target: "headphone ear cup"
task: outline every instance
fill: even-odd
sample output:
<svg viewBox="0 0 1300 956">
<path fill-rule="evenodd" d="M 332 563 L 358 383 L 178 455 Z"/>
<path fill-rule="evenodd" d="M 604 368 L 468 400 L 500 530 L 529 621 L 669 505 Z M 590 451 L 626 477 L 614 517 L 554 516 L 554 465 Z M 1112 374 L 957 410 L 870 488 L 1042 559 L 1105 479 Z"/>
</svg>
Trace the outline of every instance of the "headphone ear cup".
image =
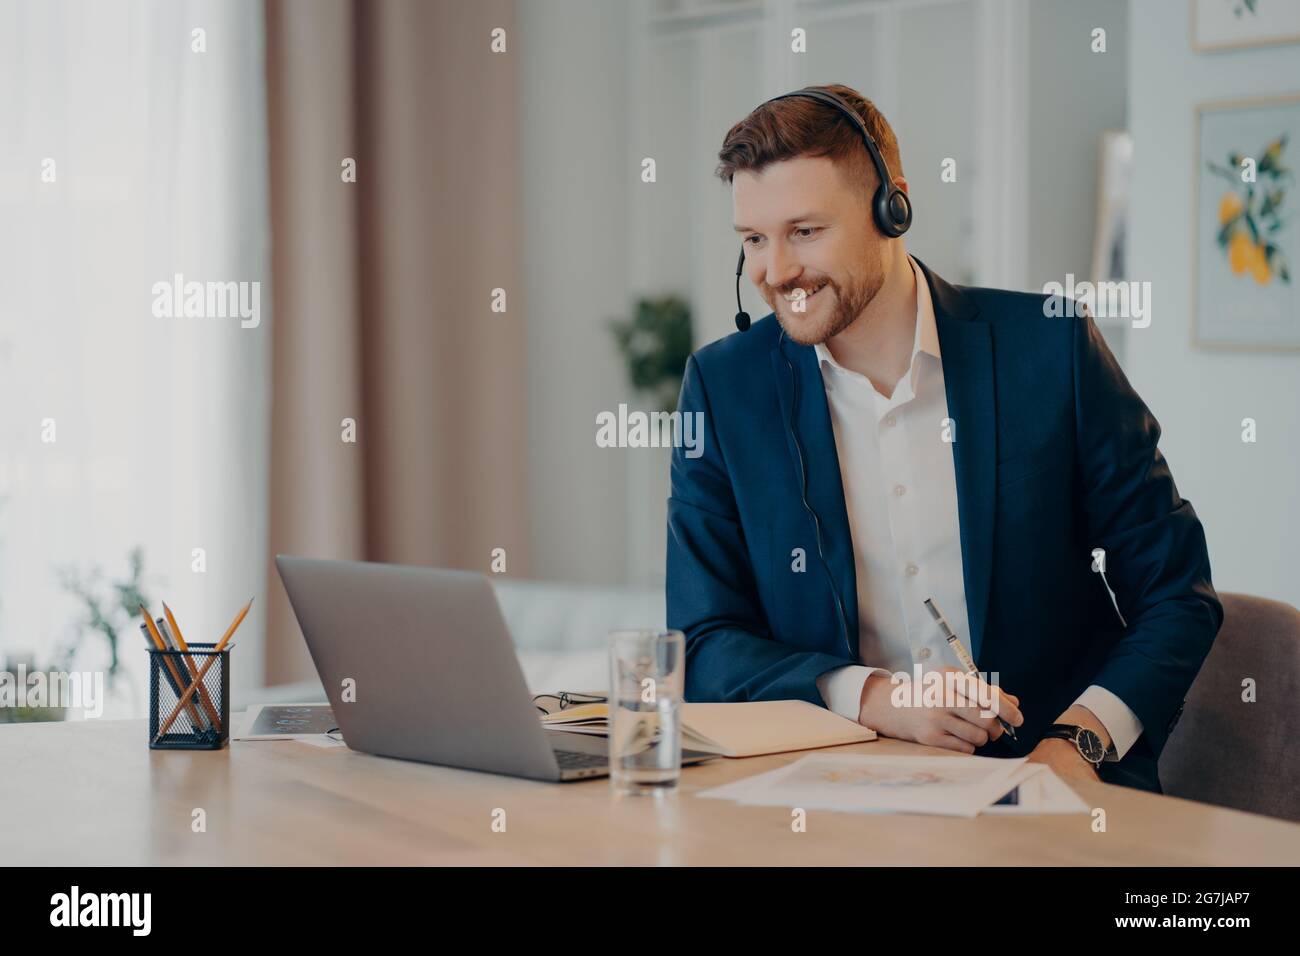
<svg viewBox="0 0 1300 956">
<path fill-rule="evenodd" d="M 892 239 L 901 236 L 909 229 L 912 219 L 912 209 L 910 201 L 904 191 L 892 184 L 888 187 L 883 185 L 879 187 L 874 198 L 874 215 L 876 223 L 881 232 Z"/>
<path fill-rule="evenodd" d="M 900 235 L 909 229 L 912 219 L 912 206 L 909 198 L 903 190 L 895 187 L 890 199 L 891 209 L 898 227 Z"/>
</svg>

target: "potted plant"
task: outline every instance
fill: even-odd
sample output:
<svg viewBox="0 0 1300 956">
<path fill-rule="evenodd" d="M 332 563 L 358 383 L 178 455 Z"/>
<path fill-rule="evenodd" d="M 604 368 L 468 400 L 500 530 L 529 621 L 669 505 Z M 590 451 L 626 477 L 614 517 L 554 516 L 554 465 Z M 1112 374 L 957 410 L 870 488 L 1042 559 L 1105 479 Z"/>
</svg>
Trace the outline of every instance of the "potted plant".
<svg viewBox="0 0 1300 956">
<path fill-rule="evenodd" d="M 692 325 L 689 305 L 677 295 L 641 298 L 631 319 L 610 321 L 610 327 L 627 368 L 630 383 L 656 410 L 670 412 L 675 411 L 687 360 L 692 350 Z"/>
<path fill-rule="evenodd" d="M 46 665 L 37 667 L 35 655 L 20 657 L 11 654 L 5 662 L 5 670 L 16 676 L 20 665 L 28 676 L 37 672 L 66 674 L 73 670 L 76 658 L 89 637 L 102 637 L 108 665 L 103 669 L 105 695 L 110 694 L 119 680 L 125 677 L 133 697 L 137 697 L 137 691 L 122 663 L 119 651 L 121 635 L 138 627 L 139 605 L 151 606 L 143 591 L 144 561 L 142 549 L 136 546 L 128 555 L 128 575 L 124 578 L 107 582 L 101 570 L 95 567 L 85 574 L 68 566 L 57 570 L 61 586 L 81 603 L 84 615 L 73 622 L 71 637 L 55 649 Z M 56 721 L 66 719 L 66 708 L 61 706 L 44 707 L 0 707 L 0 722 Z"/>
</svg>

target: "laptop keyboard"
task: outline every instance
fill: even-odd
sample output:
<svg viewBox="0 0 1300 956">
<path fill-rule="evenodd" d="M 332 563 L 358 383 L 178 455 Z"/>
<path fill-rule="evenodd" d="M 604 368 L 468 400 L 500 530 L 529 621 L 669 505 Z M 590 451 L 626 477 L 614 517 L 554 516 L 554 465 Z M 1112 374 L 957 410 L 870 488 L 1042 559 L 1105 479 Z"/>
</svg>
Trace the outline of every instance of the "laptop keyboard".
<svg viewBox="0 0 1300 956">
<path fill-rule="evenodd" d="M 577 769 L 590 767 L 607 766 L 608 762 L 608 756 L 604 754 L 596 754 L 556 749 L 554 752 L 560 769 Z"/>
</svg>

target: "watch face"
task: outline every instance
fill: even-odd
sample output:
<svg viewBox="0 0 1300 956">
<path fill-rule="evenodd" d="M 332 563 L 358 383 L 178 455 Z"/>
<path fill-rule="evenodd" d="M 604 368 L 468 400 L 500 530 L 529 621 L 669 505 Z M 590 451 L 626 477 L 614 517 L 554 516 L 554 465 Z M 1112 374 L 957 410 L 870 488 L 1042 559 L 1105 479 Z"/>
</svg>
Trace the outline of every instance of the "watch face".
<svg viewBox="0 0 1300 956">
<path fill-rule="evenodd" d="M 1081 728 L 1078 735 L 1077 741 L 1080 752 L 1086 759 L 1094 763 L 1101 761 L 1105 755 L 1105 749 L 1099 736 L 1094 732 L 1085 728 Z"/>
</svg>

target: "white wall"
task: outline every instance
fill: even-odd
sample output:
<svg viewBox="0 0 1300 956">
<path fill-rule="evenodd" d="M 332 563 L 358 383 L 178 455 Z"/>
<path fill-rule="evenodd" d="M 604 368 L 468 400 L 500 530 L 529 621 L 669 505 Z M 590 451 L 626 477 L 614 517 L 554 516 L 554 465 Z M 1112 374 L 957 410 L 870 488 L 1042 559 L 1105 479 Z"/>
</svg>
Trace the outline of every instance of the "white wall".
<svg viewBox="0 0 1300 956">
<path fill-rule="evenodd" d="M 1041 290 L 1045 282 L 1064 282 L 1067 271 L 1080 280 L 1090 275 L 1096 204 L 1099 137 L 1104 129 L 1125 127 L 1127 55 L 1127 0 L 1034 0 L 1029 7 L 1029 198 L 1027 288 Z M 1095 27 L 1106 30 L 1106 52 L 1092 52 L 1091 32 Z"/>
<path fill-rule="evenodd" d="M 1272 597 L 1300 606 L 1300 504 L 1297 500 L 1300 430 L 1300 353 L 1272 354 L 1208 350 L 1191 346 L 1193 281 L 1191 270 L 1194 105 L 1203 101 L 1300 91 L 1300 44 L 1198 54 L 1190 49 L 1187 0 L 1145 0 L 1130 4 L 1129 120 L 1135 143 L 1132 213 L 1131 276 L 1152 282 L 1152 321 L 1149 328 L 1128 331 L 1127 374 L 1164 428 L 1161 446 L 1172 468 L 1181 495 L 1192 502 L 1206 529 L 1216 589 Z M 1250 445 L 1240 440 L 1242 418 L 1258 420 L 1258 442 Z"/>
<path fill-rule="evenodd" d="M 528 358 L 529 505 L 531 514 L 532 572 L 535 578 L 613 584 L 625 580 L 625 524 L 627 451 L 595 446 L 596 414 L 629 400 L 623 369 L 606 321 L 627 316 L 627 192 L 637 176 L 625 135 L 624 5 L 593 0 L 551 0 L 519 3 L 519 27 L 524 209 L 520 247 L 523 259 Z"/>
</svg>

